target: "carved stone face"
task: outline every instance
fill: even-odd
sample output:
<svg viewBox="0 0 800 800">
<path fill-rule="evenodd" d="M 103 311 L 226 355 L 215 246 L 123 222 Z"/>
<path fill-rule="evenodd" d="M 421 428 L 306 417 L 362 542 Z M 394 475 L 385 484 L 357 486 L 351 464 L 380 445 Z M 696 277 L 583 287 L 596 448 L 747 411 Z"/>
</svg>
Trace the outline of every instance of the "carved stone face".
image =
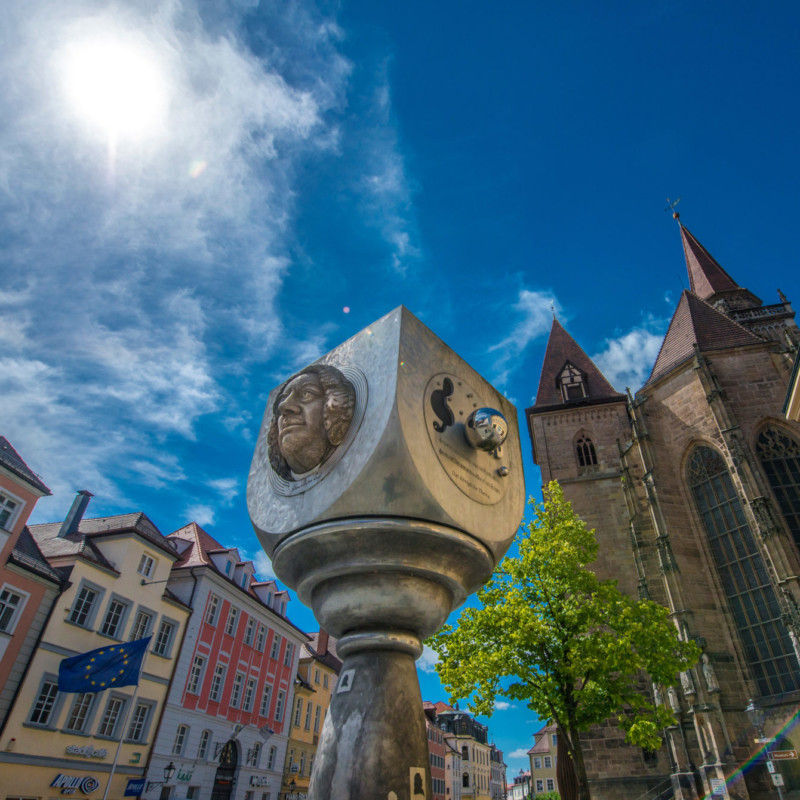
<svg viewBox="0 0 800 800">
<path fill-rule="evenodd" d="M 270 460 L 273 470 L 286 480 L 295 480 L 321 465 L 342 442 L 352 420 L 355 403 L 355 389 L 340 371 L 330 365 L 312 365 L 291 378 L 282 388 L 274 404 L 274 413 L 269 435 Z"/>
</svg>

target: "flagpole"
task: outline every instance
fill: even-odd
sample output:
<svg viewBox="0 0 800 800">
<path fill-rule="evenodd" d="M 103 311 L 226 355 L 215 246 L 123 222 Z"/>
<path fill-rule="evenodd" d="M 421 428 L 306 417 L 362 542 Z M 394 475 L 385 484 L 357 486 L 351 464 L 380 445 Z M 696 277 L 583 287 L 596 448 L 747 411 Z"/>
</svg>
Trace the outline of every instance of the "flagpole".
<svg viewBox="0 0 800 800">
<path fill-rule="evenodd" d="M 106 787 L 103 796 L 103 800 L 108 800 L 108 796 L 110 788 L 115 772 L 119 757 L 120 752 L 128 722 L 132 709 L 134 708 L 139 686 L 141 675 L 146 657 L 146 652 L 141 660 L 134 690 L 130 703 L 127 709 L 124 721 L 120 732 L 120 736 Z"/>
</svg>

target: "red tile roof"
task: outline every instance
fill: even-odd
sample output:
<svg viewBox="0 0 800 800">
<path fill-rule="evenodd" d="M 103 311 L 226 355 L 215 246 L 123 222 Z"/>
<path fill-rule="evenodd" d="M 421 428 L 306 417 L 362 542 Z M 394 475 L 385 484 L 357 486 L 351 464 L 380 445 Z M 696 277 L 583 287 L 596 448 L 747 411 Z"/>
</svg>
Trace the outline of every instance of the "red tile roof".
<svg viewBox="0 0 800 800">
<path fill-rule="evenodd" d="M 757 336 L 688 290 L 684 290 L 647 383 L 654 381 L 693 355 L 696 345 L 701 352 L 762 343 Z"/>
<path fill-rule="evenodd" d="M 588 400 L 625 398 L 615 390 L 588 356 L 557 320 L 554 318 L 546 350 L 534 408 L 565 404 L 557 384 L 557 380 L 567 360 L 584 373 L 587 384 Z"/>
</svg>

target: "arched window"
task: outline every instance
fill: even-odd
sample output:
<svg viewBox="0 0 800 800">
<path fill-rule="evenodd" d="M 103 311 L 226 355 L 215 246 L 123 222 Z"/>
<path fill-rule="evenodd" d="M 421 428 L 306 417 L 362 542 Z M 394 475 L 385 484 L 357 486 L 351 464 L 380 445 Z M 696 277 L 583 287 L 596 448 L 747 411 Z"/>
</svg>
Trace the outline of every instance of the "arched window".
<svg viewBox="0 0 800 800">
<path fill-rule="evenodd" d="M 566 361 L 557 378 L 557 387 L 560 391 L 564 402 L 583 399 L 588 395 L 587 389 L 585 375 L 569 361 Z"/>
<path fill-rule="evenodd" d="M 597 465 L 597 461 L 596 452 L 592 441 L 587 435 L 581 435 L 576 442 L 576 449 L 579 467 L 584 467 Z"/>
<path fill-rule="evenodd" d="M 257 741 L 248 751 L 247 764 L 251 766 L 258 766 L 258 762 L 259 763 L 262 745 Z"/>
<path fill-rule="evenodd" d="M 774 695 L 800 688 L 798 665 L 788 634 L 781 620 L 781 612 L 774 589 L 769 580 L 765 564 L 743 512 L 742 506 L 725 463 L 719 454 L 710 448 L 698 446 L 693 453 L 688 466 L 688 481 L 705 528 L 714 562 L 748 661 L 761 695 Z"/>
<path fill-rule="evenodd" d="M 761 433 L 757 441 L 757 453 L 778 502 L 779 507 L 793 536 L 796 545 L 800 548 L 800 444 L 786 432 L 775 428 L 769 428 Z"/>
<path fill-rule="evenodd" d="M 188 726 L 181 724 L 177 728 L 172 750 L 172 753 L 176 755 L 182 755 L 189 729 Z"/>
<path fill-rule="evenodd" d="M 463 772 L 462 777 L 462 787 L 465 788 L 469 788 L 469 773 L 467 772 Z"/>
</svg>

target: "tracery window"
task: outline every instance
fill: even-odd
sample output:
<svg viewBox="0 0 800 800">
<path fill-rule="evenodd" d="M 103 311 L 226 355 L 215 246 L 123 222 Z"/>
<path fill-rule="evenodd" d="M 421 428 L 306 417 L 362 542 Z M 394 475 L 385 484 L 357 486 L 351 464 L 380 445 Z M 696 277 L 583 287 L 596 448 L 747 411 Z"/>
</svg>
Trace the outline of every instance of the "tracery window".
<svg viewBox="0 0 800 800">
<path fill-rule="evenodd" d="M 586 380 L 584 374 L 571 363 L 567 361 L 562 368 L 557 379 L 557 385 L 565 403 L 574 400 L 579 400 L 587 396 Z"/>
<path fill-rule="evenodd" d="M 591 439 L 585 435 L 581 435 L 576 442 L 576 449 L 579 466 L 584 467 L 597 465 L 597 458 L 595 448 Z"/>
<path fill-rule="evenodd" d="M 757 453 L 778 503 L 796 544 L 800 549 L 800 444 L 786 432 L 775 428 L 769 428 L 759 435 L 756 447 Z"/>
<path fill-rule="evenodd" d="M 688 481 L 705 528 L 714 562 L 748 661 L 761 695 L 774 695 L 800 688 L 798 665 L 788 634 L 781 620 L 781 612 L 774 589 L 769 580 L 765 564 L 746 518 L 726 465 L 718 453 L 708 447 L 698 446 L 693 453 L 688 466 Z"/>
</svg>

